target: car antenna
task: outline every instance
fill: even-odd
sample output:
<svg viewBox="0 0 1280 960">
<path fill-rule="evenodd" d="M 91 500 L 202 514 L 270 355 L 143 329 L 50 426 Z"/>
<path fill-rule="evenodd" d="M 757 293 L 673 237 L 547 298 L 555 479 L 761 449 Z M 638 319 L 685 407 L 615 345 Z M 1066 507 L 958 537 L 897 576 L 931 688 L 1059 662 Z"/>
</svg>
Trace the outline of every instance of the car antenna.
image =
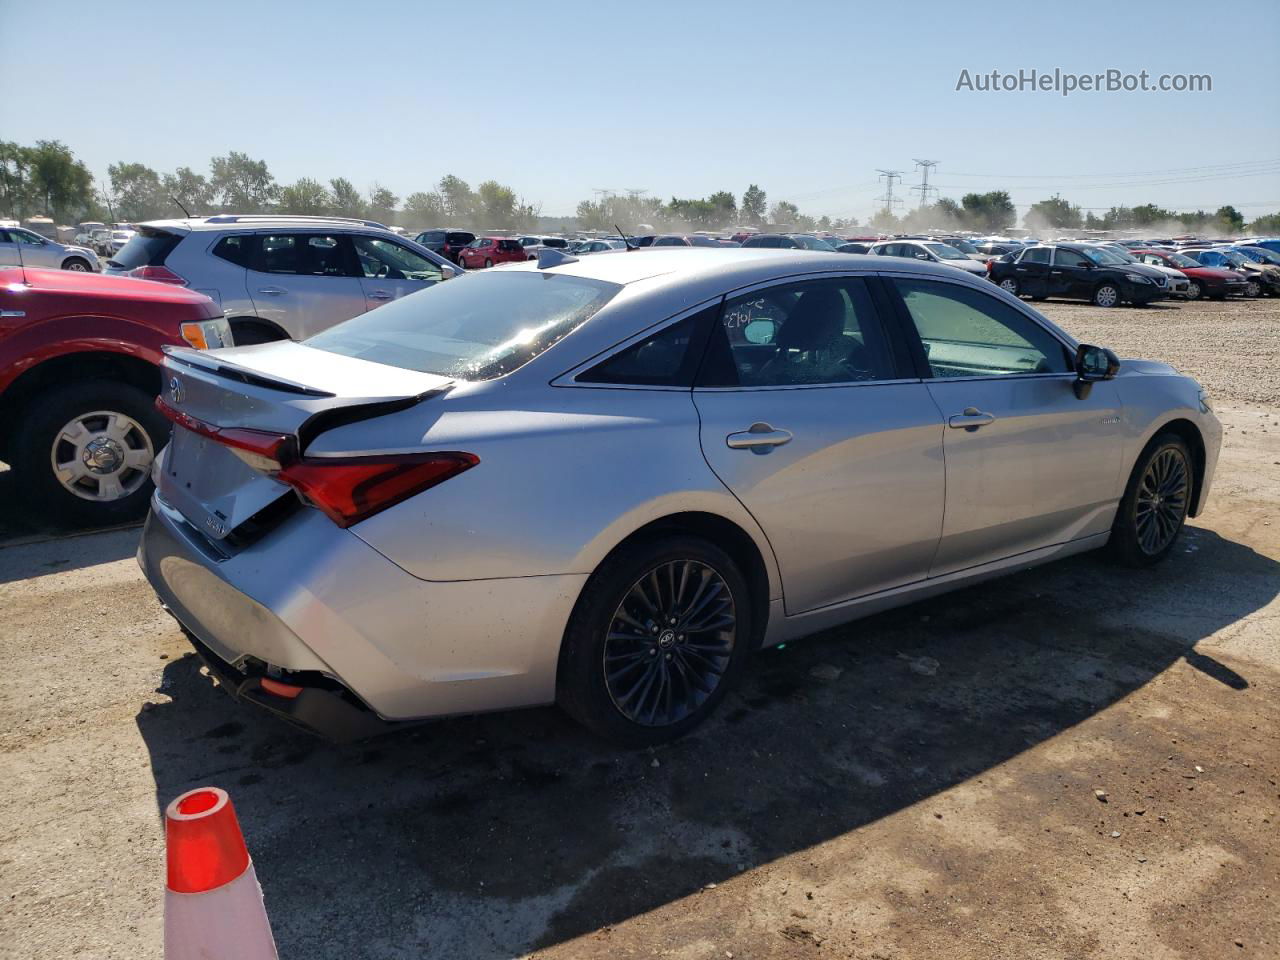
<svg viewBox="0 0 1280 960">
<path fill-rule="evenodd" d="M 170 198 L 183 212 L 185 216 L 189 219 L 191 219 L 191 215 L 182 203 L 175 197 L 171 195 Z"/>
<path fill-rule="evenodd" d="M 30 282 L 25 272 L 25 264 L 22 252 L 22 244 L 20 241 L 13 243 L 18 256 L 20 272 L 22 277 L 22 283 L 26 286 L 31 286 Z"/>
<path fill-rule="evenodd" d="M 615 228 L 619 234 L 620 238 L 624 241 L 628 250 L 634 250 L 639 248 L 632 245 L 631 241 L 625 233 L 620 228 L 616 223 Z"/>
</svg>

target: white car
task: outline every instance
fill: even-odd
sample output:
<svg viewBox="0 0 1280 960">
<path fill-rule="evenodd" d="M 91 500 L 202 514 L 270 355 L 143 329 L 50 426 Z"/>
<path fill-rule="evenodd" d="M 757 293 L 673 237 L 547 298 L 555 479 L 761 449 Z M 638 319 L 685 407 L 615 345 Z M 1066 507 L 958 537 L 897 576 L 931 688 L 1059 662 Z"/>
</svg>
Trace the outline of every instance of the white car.
<svg viewBox="0 0 1280 960">
<path fill-rule="evenodd" d="M 80 272 L 98 272 L 101 268 L 97 255 L 88 247 L 64 244 L 51 240 L 23 227 L 7 227 L 0 230 L 0 265 L 63 269 Z"/>
<path fill-rule="evenodd" d="M 228 214 L 198 218 L 139 223 L 136 235 L 108 261 L 105 272 L 187 286 L 215 299 L 230 323 L 238 345 L 286 339 L 300 339 L 461 273 L 463 269 L 375 221 L 301 216 Z"/>
<path fill-rule="evenodd" d="M 958 249 L 940 241 L 892 240 L 873 244 L 868 253 L 883 256 L 899 257 L 943 264 L 983 278 L 987 277 L 987 270 L 983 263 L 968 256 Z"/>
<path fill-rule="evenodd" d="M 595 239 L 583 241 L 579 246 L 572 249 L 573 256 L 627 249 L 627 244 L 621 240 L 607 240 Z"/>
</svg>

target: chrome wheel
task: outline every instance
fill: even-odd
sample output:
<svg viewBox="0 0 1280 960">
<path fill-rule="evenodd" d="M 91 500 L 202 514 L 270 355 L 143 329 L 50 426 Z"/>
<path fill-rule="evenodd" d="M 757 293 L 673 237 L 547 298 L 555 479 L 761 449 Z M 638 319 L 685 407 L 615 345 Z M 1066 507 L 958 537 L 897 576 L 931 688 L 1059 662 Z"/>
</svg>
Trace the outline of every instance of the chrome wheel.
<svg viewBox="0 0 1280 960">
<path fill-rule="evenodd" d="M 1259 296 L 1261 288 L 1259 284 L 1255 281 L 1248 281 L 1245 290 L 1245 296 L 1251 298 L 1255 298 Z"/>
<path fill-rule="evenodd" d="M 1193 281 L 1189 283 L 1186 293 L 1187 299 L 1192 300 L 1198 300 L 1201 295 L 1201 287 L 1197 282 Z"/>
<path fill-rule="evenodd" d="M 73 260 L 68 262 L 65 268 L 66 269 L 73 272 L 88 272 L 90 267 L 82 260 Z"/>
<path fill-rule="evenodd" d="M 76 496 L 86 500 L 104 502 L 120 500 L 130 495 L 146 482 L 154 457 L 152 442 L 146 430 L 131 417 L 117 411 L 95 411 L 78 416 L 66 424 L 55 436 L 50 455 L 51 466 L 60 484 Z"/>
<path fill-rule="evenodd" d="M 603 650 L 603 669 L 606 688 L 615 707 L 630 721 L 648 727 L 674 725 L 694 713 L 716 689 L 729 666 L 738 629 L 734 598 L 723 577 L 714 568 L 695 560 L 677 560 L 661 564 L 644 575 L 629 589 L 613 615 Z"/>
<path fill-rule="evenodd" d="M 1018 284 L 1016 280 L 1012 278 L 1006 278 L 1000 282 L 999 286 L 1007 292 L 1016 296 L 1018 292 Z"/>
<path fill-rule="evenodd" d="M 1119 293 L 1116 287 L 1108 284 L 1102 286 L 1096 291 L 1094 301 L 1097 306 L 1104 307 L 1114 307 L 1119 300 Z"/>
<path fill-rule="evenodd" d="M 1135 503 L 1135 522 L 1138 543 L 1144 553 L 1152 557 L 1167 548 L 1177 534 L 1186 515 L 1190 475 L 1187 462 L 1180 449 L 1169 447 L 1159 452 L 1148 465 L 1140 483 Z"/>
</svg>

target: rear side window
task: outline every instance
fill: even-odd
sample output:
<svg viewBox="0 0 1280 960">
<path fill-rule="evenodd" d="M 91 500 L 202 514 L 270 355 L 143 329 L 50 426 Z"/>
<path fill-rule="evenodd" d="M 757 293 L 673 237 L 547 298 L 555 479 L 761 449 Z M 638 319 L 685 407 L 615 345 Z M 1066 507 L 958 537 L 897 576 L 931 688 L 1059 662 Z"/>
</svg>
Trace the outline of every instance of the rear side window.
<svg viewBox="0 0 1280 960">
<path fill-rule="evenodd" d="M 467 380 L 489 380 L 513 371 L 546 350 L 589 319 L 622 289 L 621 285 L 579 277 L 531 272 L 497 270 L 467 274 L 447 283 L 438 284 L 342 323 L 304 342 L 313 348 L 393 366 Z"/>
<path fill-rule="evenodd" d="M 109 262 L 114 267 L 130 270 L 144 266 L 158 266 L 163 265 L 168 255 L 178 244 L 182 238 L 176 235 L 155 231 L 136 233 Z"/>
<path fill-rule="evenodd" d="M 221 238 L 213 248 L 212 253 L 216 256 L 240 267 L 247 268 L 252 265 L 254 237 L 247 235 L 229 235 Z"/>
<path fill-rule="evenodd" d="M 1050 261 L 1050 249 L 1046 247 L 1033 247 L 1025 250 L 1019 259 L 1020 263 L 1031 263 L 1048 264 Z"/>
<path fill-rule="evenodd" d="M 498 249 L 507 252 L 518 252 L 523 249 L 519 241 L 513 240 L 500 240 L 498 243 Z"/>
<path fill-rule="evenodd" d="M 701 356 L 707 324 L 714 321 L 719 311 L 719 304 L 691 317 L 670 325 L 597 365 L 576 378 L 577 382 L 610 384 L 691 387 Z"/>
<path fill-rule="evenodd" d="M 299 237 L 291 234 L 284 235 L 263 235 L 260 239 L 260 255 L 258 259 L 257 268 L 260 272 L 280 274 L 298 274 L 300 265 L 299 250 Z"/>
<path fill-rule="evenodd" d="M 446 242 L 451 245 L 460 246 L 471 243 L 475 239 L 475 235 L 468 232 L 451 232 L 446 234 Z"/>
<path fill-rule="evenodd" d="M 895 375 L 890 348 L 863 279 L 841 278 L 776 285 L 728 301 L 710 338 L 700 386 L 766 387 L 850 383 L 892 379 Z"/>
</svg>

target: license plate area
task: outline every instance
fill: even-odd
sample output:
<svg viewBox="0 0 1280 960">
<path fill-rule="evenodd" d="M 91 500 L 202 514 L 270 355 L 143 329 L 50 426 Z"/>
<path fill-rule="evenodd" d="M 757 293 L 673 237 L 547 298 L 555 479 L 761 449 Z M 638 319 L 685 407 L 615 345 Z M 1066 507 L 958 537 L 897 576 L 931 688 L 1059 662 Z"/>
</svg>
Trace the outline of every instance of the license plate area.
<svg viewBox="0 0 1280 960">
<path fill-rule="evenodd" d="M 164 458 L 160 489 L 164 499 L 176 508 L 189 522 L 206 536 L 218 540 L 223 539 L 244 521 L 289 492 L 289 488 L 246 464 L 226 446 L 175 424 L 171 441 Z"/>
</svg>

